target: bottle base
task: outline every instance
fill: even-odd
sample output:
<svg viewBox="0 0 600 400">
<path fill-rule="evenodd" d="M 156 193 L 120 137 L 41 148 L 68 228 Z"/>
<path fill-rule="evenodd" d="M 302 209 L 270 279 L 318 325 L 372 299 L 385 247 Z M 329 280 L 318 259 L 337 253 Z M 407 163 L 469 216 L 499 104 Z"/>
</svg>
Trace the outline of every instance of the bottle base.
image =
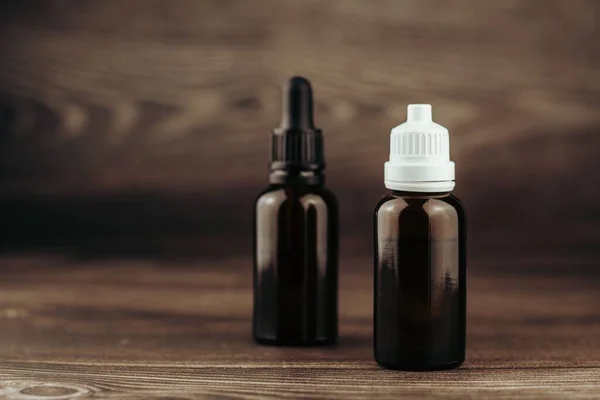
<svg viewBox="0 0 600 400">
<path fill-rule="evenodd" d="M 459 360 L 441 363 L 416 363 L 412 362 L 408 363 L 393 363 L 385 361 L 376 360 L 377 364 L 382 367 L 388 369 L 403 371 L 438 371 L 456 369 L 460 367 L 463 364 L 464 360 Z"/>
<path fill-rule="evenodd" d="M 326 338 L 318 339 L 304 340 L 281 338 L 270 338 L 258 337 L 254 336 L 253 338 L 256 343 L 262 345 L 270 346 L 293 347 L 309 347 L 330 346 L 335 345 L 337 341 L 336 338 Z"/>
</svg>

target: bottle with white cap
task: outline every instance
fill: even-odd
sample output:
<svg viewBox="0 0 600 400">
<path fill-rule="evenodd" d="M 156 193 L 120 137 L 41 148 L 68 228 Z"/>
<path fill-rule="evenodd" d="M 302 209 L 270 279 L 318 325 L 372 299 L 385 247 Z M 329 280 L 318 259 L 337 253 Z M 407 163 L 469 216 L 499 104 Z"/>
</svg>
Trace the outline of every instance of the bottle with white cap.
<svg viewBox="0 0 600 400">
<path fill-rule="evenodd" d="M 432 106 L 425 104 L 408 105 L 407 121 L 391 130 L 389 161 L 385 163 L 384 184 L 391 192 L 381 199 L 376 208 L 374 217 L 375 271 L 374 316 L 374 353 L 377 363 L 387 368 L 406 370 L 434 370 L 458 368 L 465 359 L 466 306 L 466 219 L 464 206 L 451 192 L 454 188 L 454 165 L 449 156 L 449 134 L 447 129 L 432 121 Z"/>
</svg>

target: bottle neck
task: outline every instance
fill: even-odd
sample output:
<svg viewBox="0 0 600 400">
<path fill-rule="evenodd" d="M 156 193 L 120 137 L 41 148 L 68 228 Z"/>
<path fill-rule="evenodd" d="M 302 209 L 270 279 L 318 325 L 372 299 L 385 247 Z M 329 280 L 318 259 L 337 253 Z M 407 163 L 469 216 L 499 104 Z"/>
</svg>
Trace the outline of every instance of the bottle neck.
<svg viewBox="0 0 600 400">
<path fill-rule="evenodd" d="M 269 183 L 272 184 L 295 185 L 324 185 L 325 179 L 325 174 L 321 171 L 293 170 L 287 170 L 280 169 L 276 170 L 272 170 L 269 176 Z"/>
<path fill-rule="evenodd" d="M 410 197 L 415 198 L 425 198 L 425 197 L 429 198 L 438 197 L 436 198 L 449 196 L 451 193 L 450 191 L 436 192 L 420 192 L 408 191 L 392 190 L 391 194 L 396 197 L 401 197 L 406 198 Z"/>
</svg>

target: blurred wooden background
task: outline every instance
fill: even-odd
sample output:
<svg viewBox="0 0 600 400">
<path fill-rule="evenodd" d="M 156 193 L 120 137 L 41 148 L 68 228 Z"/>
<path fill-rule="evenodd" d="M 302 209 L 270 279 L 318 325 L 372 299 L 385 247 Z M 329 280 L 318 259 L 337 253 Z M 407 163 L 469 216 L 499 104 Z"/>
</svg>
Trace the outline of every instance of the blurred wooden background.
<svg viewBox="0 0 600 400">
<path fill-rule="evenodd" d="M 339 196 L 342 214 L 342 258 L 370 253 L 372 210 L 384 190 L 382 176 L 390 129 L 404 120 L 406 103 L 432 102 L 436 120 L 450 128 L 452 157 L 457 164 L 457 194 L 465 201 L 469 214 L 471 257 L 482 266 L 491 263 L 508 268 L 529 262 L 571 270 L 593 268 L 600 255 L 600 188 L 598 182 L 600 135 L 600 2 L 592 0 L 460 1 L 233 1 L 5 0 L 0 5 L 0 245 L 3 251 L 67 251 L 80 255 L 193 255 L 250 254 L 253 197 L 266 185 L 269 136 L 279 119 L 279 86 L 293 73 L 309 77 L 315 87 L 318 125 L 325 130 L 329 185 Z"/>
</svg>

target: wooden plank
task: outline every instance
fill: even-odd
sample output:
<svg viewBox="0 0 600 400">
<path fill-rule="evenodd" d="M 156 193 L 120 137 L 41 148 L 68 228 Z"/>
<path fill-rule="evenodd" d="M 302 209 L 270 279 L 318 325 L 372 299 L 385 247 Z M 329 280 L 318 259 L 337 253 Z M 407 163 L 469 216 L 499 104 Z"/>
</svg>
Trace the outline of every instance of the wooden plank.
<svg viewBox="0 0 600 400">
<path fill-rule="evenodd" d="M 251 399 L 274 398 L 329 398 L 333 399 L 356 398 L 370 399 L 374 398 L 391 399 L 400 397 L 461 399 L 468 398 L 491 398 L 495 399 L 524 398 L 560 399 L 565 398 L 597 398 L 600 392 L 600 368 L 501 369 L 467 368 L 456 371 L 433 373 L 407 373 L 383 370 L 372 365 L 360 364 L 353 365 L 328 363 L 308 364 L 302 362 L 276 366 L 244 365 L 234 366 L 228 364 L 211 367 L 170 365 L 74 364 L 31 363 L 0 363 L 0 375 L 3 379 L 0 395 L 16 399 L 15 393 L 44 396 L 54 399 L 75 398 L 86 395 L 105 399 L 145 399 L 238 398 Z"/>
<path fill-rule="evenodd" d="M 245 259 L 167 262 L 149 261 L 72 261 L 60 259 L 5 258 L 0 259 L 0 343 L 0 380 L 6 397 L 17 390 L 34 393 L 69 393 L 69 389 L 94 392 L 101 398 L 197 398 L 203 396 L 258 398 L 262 397 L 385 398 L 402 395 L 417 397 L 486 397 L 508 398 L 518 396 L 553 398 L 568 397 L 593 398 L 600 395 L 600 310 L 597 305 L 598 281 L 576 275 L 484 274 L 470 266 L 467 363 L 461 370 L 437 373 L 401 373 L 382 370 L 372 361 L 371 336 L 372 293 L 369 260 L 358 259 L 342 270 L 340 298 L 341 341 L 335 348 L 284 348 L 257 346 L 250 339 L 251 271 Z M 41 385 L 56 385 L 63 389 L 49 388 Z"/>
</svg>

